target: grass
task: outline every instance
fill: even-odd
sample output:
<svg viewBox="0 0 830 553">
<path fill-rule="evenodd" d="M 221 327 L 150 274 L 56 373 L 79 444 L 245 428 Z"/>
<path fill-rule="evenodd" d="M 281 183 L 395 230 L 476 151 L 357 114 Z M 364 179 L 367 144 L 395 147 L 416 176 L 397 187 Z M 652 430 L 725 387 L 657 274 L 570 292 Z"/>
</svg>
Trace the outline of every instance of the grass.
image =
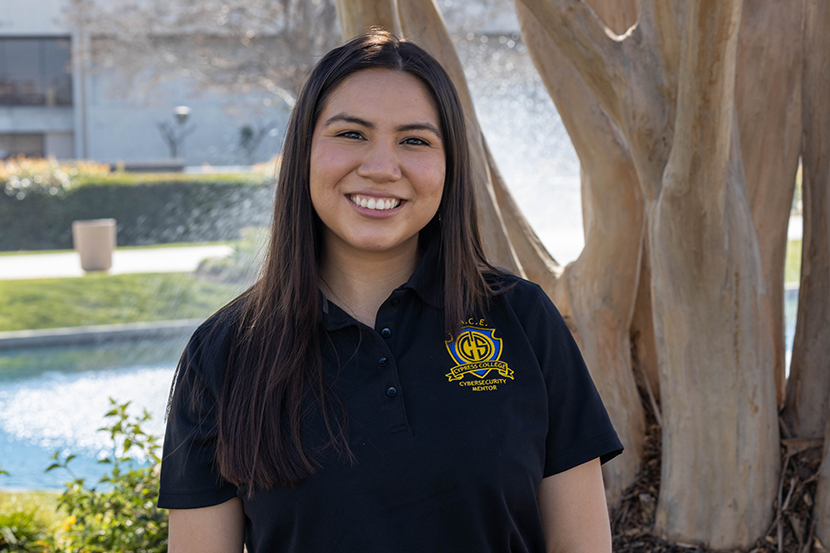
<svg viewBox="0 0 830 553">
<path fill-rule="evenodd" d="M 785 283 L 790 284 L 800 284 L 801 255 L 802 249 L 802 239 L 797 240 L 789 240 L 787 246 L 785 261 Z"/>
<path fill-rule="evenodd" d="M 139 246 L 130 246 L 118 247 L 117 250 L 142 250 L 168 248 L 221 245 L 230 245 L 232 241 L 215 241 L 213 242 L 185 242 Z M 62 253 L 71 253 L 75 251 L 71 249 L 64 249 L 62 250 L 34 250 L 6 251 L 0 252 L 0 257 L 22 255 L 32 255 Z"/>
<path fill-rule="evenodd" d="M 0 280 L 0 331 L 4 331 L 186 319 L 207 317 L 238 294 L 242 289 L 232 285 L 201 281 L 185 273 L 166 273 L 162 274 L 136 274 L 114 275 L 95 274 L 77 278 L 14 280 Z"/>
<path fill-rule="evenodd" d="M 52 535 L 63 527 L 68 522 L 66 514 L 57 507 L 59 493 L 38 491 L 0 491 L 0 551 L 41 550 L 37 545 L 37 541 Z M 9 536 L 13 536 L 15 541 L 19 542 L 15 548 L 13 544 L 5 543 Z"/>
</svg>

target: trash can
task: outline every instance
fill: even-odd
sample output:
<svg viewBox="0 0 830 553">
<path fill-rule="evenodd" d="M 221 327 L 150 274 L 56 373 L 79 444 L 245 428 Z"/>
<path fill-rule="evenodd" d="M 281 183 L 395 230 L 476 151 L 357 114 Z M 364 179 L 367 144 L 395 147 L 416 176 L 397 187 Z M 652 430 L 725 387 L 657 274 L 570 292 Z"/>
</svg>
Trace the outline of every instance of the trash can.
<svg viewBox="0 0 830 553">
<path fill-rule="evenodd" d="M 87 271 L 105 271 L 110 269 L 112 265 L 112 255 L 116 245 L 116 221 L 112 219 L 99 219 L 95 220 L 85 220 L 73 221 L 72 225 L 73 243 L 74 249 L 79 253 L 82 270 Z"/>
</svg>

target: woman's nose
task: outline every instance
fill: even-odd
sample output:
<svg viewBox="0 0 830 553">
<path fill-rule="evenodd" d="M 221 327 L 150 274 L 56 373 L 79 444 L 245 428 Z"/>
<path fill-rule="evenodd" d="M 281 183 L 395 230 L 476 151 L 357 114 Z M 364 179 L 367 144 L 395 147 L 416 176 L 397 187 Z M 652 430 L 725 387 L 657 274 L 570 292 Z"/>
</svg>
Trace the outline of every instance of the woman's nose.
<svg viewBox="0 0 830 553">
<path fill-rule="evenodd" d="M 379 183 L 398 181 L 401 177 L 401 172 L 398 159 L 393 146 L 389 146 L 380 144 L 375 144 L 367 153 L 357 172 L 359 176 L 370 179 Z"/>
</svg>

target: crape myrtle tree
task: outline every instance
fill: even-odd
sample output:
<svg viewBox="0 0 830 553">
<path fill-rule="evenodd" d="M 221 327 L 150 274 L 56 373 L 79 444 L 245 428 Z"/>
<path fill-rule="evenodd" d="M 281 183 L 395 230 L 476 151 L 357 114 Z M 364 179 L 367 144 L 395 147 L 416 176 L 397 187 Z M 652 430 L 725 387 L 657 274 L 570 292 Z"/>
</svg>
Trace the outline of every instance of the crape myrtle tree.
<svg viewBox="0 0 830 553">
<path fill-rule="evenodd" d="M 434 0 L 338 0 L 338 12 L 345 39 L 375 24 L 421 44 L 442 61 L 458 86 L 467 114 L 475 179 L 487 252 L 495 262 L 540 283 L 559 307 L 575 334 L 628 453 L 603 468 L 611 502 L 635 479 L 641 458 L 645 421 L 635 382 L 647 391 L 663 430 L 663 463 L 655 532 L 676 541 L 705 543 L 714 548 L 748 547 L 768 529 L 778 482 L 781 439 L 821 437 L 824 433 L 830 387 L 830 240 L 828 225 L 830 173 L 830 3 L 817 0 L 514 0 L 523 40 L 565 124 L 581 162 L 586 247 L 577 261 L 562 268 L 545 250 L 512 199 L 495 166 L 479 126 L 458 58 Z M 799 156 L 803 157 L 805 223 L 798 318 L 790 382 L 784 379 L 783 274 L 788 220 Z M 825 462 L 817 494 L 818 538 L 830 542 L 830 470 Z"/>
</svg>

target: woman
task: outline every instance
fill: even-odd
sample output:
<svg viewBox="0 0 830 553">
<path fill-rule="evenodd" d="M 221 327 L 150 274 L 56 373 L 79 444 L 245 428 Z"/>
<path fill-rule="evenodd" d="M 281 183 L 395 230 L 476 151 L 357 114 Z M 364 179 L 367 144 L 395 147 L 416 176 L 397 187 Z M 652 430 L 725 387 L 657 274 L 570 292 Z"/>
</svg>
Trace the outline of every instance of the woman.
<svg viewBox="0 0 830 553">
<path fill-rule="evenodd" d="M 262 279 L 195 332 L 179 364 L 165 439 L 159 506 L 170 509 L 170 551 L 240 551 L 244 539 L 249 552 L 412 551 L 610 551 L 610 533 L 599 464 L 622 449 L 565 323 L 540 288 L 488 265 L 479 239 L 462 109 L 450 79 L 437 62 L 416 46 L 375 30 L 329 53 L 317 64 L 299 96 L 289 124 L 277 192 L 271 241 Z"/>
</svg>

